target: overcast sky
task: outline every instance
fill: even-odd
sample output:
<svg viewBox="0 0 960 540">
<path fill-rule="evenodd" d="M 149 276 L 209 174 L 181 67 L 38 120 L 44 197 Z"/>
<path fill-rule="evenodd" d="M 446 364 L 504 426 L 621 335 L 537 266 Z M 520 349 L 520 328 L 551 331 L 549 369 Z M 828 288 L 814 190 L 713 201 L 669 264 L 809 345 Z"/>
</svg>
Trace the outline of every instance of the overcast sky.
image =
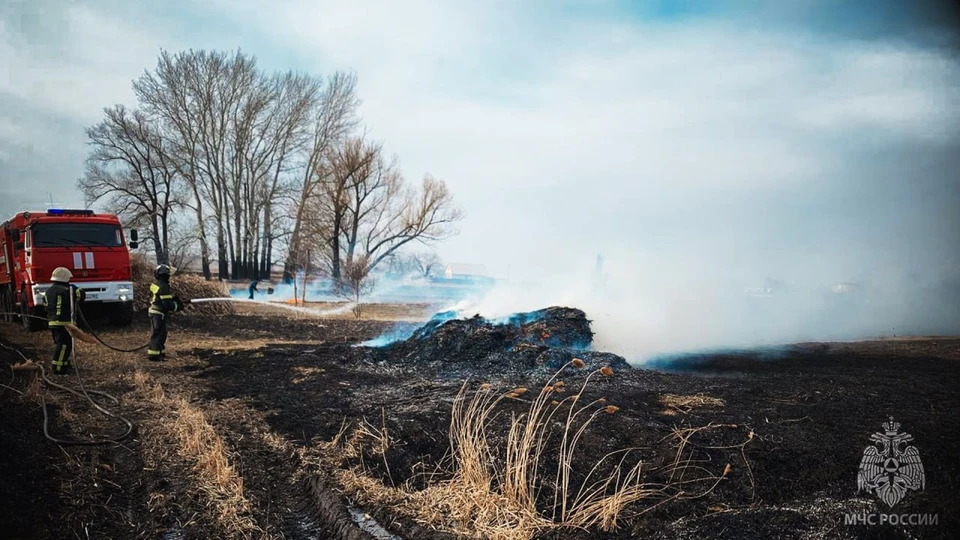
<svg viewBox="0 0 960 540">
<path fill-rule="evenodd" d="M 399 159 L 407 177 L 415 181 L 428 172 L 447 181 L 466 214 L 460 235 L 438 248 L 446 261 L 486 264 L 492 273 L 523 280 L 586 271 L 603 252 L 609 272 L 623 280 L 657 279 L 679 287 L 678 276 L 711 276 L 758 282 L 769 276 L 814 283 L 898 276 L 935 280 L 960 271 L 960 70 L 957 17 L 951 2 L 831 1 L 648 2 L 466 1 L 252 1 L 162 2 L 7 0 L 0 9 L 0 211 L 4 216 L 23 207 L 82 203 L 75 186 L 86 150 L 82 127 L 95 123 L 106 105 L 134 103 L 129 81 L 154 64 L 159 49 L 242 48 L 269 69 L 297 69 L 322 74 L 346 68 L 357 71 L 364 123 Z"/>
</svg>

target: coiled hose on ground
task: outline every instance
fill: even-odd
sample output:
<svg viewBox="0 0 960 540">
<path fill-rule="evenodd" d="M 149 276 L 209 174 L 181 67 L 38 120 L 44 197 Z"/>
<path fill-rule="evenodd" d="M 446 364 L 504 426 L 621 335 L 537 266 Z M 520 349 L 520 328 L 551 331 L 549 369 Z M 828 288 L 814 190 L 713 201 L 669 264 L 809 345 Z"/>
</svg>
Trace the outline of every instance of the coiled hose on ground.
<svg viewBox="0 0 960 540">
<path fill-rule="evenodd" d="M 73 354 L 75 366 L 74 370 L 80 387 L 80 392 L 74 389 L 53 381 L 49 378 L 42 363 L 34 363 L 40 370 L 42 380 L 51 387 L 60 389 L 85 399 L 99 412 L 104 415 L 118 420 L 125 424 L 126 428 L 124 432 L 118 436 L 103 439 L 81 440 L 64 439 L 52 436 L 49 430 L 49 414 L 43 391 L 40 395 L 43 414 L 43 434 L 49 440 L 59 445 L 89 446 L 111 444 L 116 444 L 130 436 L 134 429 L 134 425 L 131 421 L 119 414 L 109 411 L 93 400 L 91 394 L 101 396 L 119 405 L 119 399 L 106 392 L 95 390 L 87 390 L 83 382 L 75 348 Z M 23 352 L 16 348 L 0 343 L 0 347 L 13 352 L 20 356 L 25 362 L 30 361 Z M 117 349 L 108 345 L 94 335 L 99 342 L 109 348 L 122 352 L 130 352 L 141 349 L 146 346 L 128 351 Z M 15 315 L 32 317 L 43 320 L 49 320 L 43 317 L 19 313 Z"/>
</svg>

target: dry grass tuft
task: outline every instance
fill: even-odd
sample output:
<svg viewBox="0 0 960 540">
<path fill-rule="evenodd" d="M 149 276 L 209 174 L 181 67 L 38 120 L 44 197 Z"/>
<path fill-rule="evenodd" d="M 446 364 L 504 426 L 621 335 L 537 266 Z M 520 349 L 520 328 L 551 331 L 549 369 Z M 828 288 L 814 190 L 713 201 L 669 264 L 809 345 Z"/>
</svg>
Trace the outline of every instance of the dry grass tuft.
<svg viewBox="0 0 960 540">
<path fill-rule="evenodd" d="M 61 404 L 59 411 L 60 418 L 67 423 L 72 423 L 76 421 L 78 417 L 66 404 Z"/>
<path fill-rule="evenodd" d="M 499 394 L 486 382 L 470 393 L 465 382 L 453 402 L 449 433 L 451 466 L 441 480 L 436 473 L 426 477 L 428 487 L 420 491 L 386 484 L 366 473 L 364 465 L 342 468 L 342 458 L 363 456 L 363 444 L 374 444 L 374 454 L 385 455 L 390 446 L 385 427 L 379 429 L 363 420 L 350 431 L 346 422 L 333 440 L 318 446 L 326 457 L 321 459 L 345 493 L 363 504 L 385 507 L 429 527 L 469 538 L 526 540 L 551 529 L 565 528 L 615 530 L 628 507 L 656 498 L 661 503 L 676 498 L 688 498 L 691 486 L 709 484 L 700 497 L 713 490 L 729 471 L 729 466 L 720 477 L 693 463 L 686 450 L 691 436 L 708 427 L 674 431 L 676 454 L 674 461 L 658 471 L 670 477 L 668 482 L 656 484 L 643 481 L 651 470 L 643 461 L 632 459 L 633 448 L 610 453 L 591 464 L 585 479 L 576 486 L 571 480 L 578 444 L 592 422 L 599 414 L 614 414 L 620 409 L 601 398 L 584 404 L 583 393 L 593 376 L 605 376 L 602 368 L 588 373 L 576 392 L 563 399 L 549 399 L 563 383 L 556 378 L 569 367 L 576 367 L 576 360 L 569 361 L 533 398 L 526 413 L 512 415 L 505 447 L 492 448 L 491 425 L 502 402 L 528 392 L 526 388 L 517 388 Z M 560 437 L 556 471 L 542 471 L 541 459 L 552 437 Z M 554 492 L 552 505 L 542 508 L 547 498 L 540 493 L 545 488 Z M 559 434 L 551 427 L 560 425 Z"/>
<path fill-rule="evenodd" d="M 668 411 L 671 409 L 684 413 L 688 413 L 695 409 L 704 408 L 716 408 L 725 406 L 725 402 L 721 399 L 700 394 L 696 395 L 683 395 L 665 394 L 658 399 L 662 405 L 668 407 Z"/>
<path fill-rule="evenodd" d="M 41 399 L 44 391 L 39 374 L 39 370 L 31 372 L 28 372 L 26 381 L 24 385 L 23 398 L 39 402 Z"/>
<path fill-rule="evenodd" d="M 143 396 L 146 401 L 156 404 L 161 404 L 165 401 L 166 397 L 162 387 L 159 383 L 152 383 L 150 377 L 144 372 L 138 369 L 134 374 L 134 384 L 138 392 Z"/>
<path fill-rule="evenodd" d="M 201 276 L 187 274 L 171 276 L 171 287 L 177 295 L 184 299 L 219 297 L 225 297 L 230 296 L 229 291 L 223 283 L 214 281 L 207 281 Z M 234 315 L 236 311 L 234 303 L 227 301 L 225 302 L 209 302 L 197 304 L 191 304 L 184 313 L 199 315 Z"/>
<path fill-rule="evenodd" d="M 290 381 L 294 384 L 300 384 L 326 372 L 323 368 L 312 367 L 296 366 L 291 368 L 297 375 Z"/>
<path fill-rule="evenodd" d="M 582 367 L 583 362 L 574 359 L 560 369 L 531 403 L 526 413 L 512 416 L 505 449 L 505 459 L 501 467 L 487 437 L 489 425 L 501 400 L 516 398 L 519 388 L 498 396 L 483 386 L 468 399 L 466 383 L 454 400 L 450 431 L 451 453 L 453 460 L 452 478 L 415 494 L 418 522 L 463 535 L 484 538 L 527 539 L 542 531 L 560 527 L 614 529 L 624 509 L 645 499 L 663 496 L 669 487 L 642 483 L 643 462 L 627 467 L 630 450 L 608 454 L 595 463 L 580 486 L 570 484 L 578 443 L 598 414 L 613 414 L 619 409 L 614 405 L 601 406 L 600 399 L 583 405 L 580 399 L 591 378 L 598 374 L 607 376 L 602 369 L 589 373 L 576 393 L 560 401 L 548 399 L 563 384 L 556 378 L 569 367 Z M 557 459 L 559 465 L 549 485 L 555 486 L 552 510 L 545 513 L 536 506 L 545 481 L 541 460 L 558 414 L 562 427 Z M 602 464 L 619 454 L 620 458 L 607 475 L 596 475 Z"/>
<path fill-rule="evenodd" d="M 171 432 L 177 437 L 179 455 L 194 463 L 194 469 L 199 475 L 198 482 L 199 486 L 216 506 L 220 525 L 233 534 L 240 534 L 258 529 L 249 514 L 250 504 L 243 493 L 243 480 L 230 463 L 223 440 L 207 420 L 203 412 L 184 399 L 180 398 L 172 400 L 178 415 Z"/>
<path fill-rule="evenodd" d="M 248 536 L 250 532 L 259 530 L 250 515 L 250 504 L 243 493 L 243 480 L 231 464 L 224 441 L 209 422 L 203 412 L 189 403 L 186 399 L 167 397 L 160 383 L 154 383 L 147 373 L 137 369 L 133 377 L 136 390 L 147 401 L 165 410 L 175 410 L 176 418 L 172 424 L 161 424 L 162 430 L 175 440 L 176 453 L 193 465 L 197 476 L 194 482 L 216 508 L 218 523 L 226 531 L 235 536 Z"/>
</svg>

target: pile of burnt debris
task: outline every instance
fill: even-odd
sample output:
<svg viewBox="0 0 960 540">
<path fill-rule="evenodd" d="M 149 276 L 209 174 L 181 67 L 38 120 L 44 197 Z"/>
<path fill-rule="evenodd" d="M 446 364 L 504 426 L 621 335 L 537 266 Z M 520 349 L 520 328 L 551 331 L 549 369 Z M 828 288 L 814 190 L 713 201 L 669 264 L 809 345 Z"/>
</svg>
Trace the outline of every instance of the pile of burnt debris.
<svg viewBox="0 0 960 540">
<path fill-rule="evenodd" d="M 551 307 L 541 310 L 517 314 L 499 319 L 488 319 L 478 316 L 461 320 L 454 311 L 438 313 L 408 338 L 385 346 L 369 349 L 369 354 L 378 362 L 453 371 L 526 372 L 535 370 L 555 371 L 574 358 L 580 358 L 592 369 L 607 366 L 622 370 L 630 367 L 622 357 L 614 354 L 589 350 L 594 335 L 584 312 L 578 309 L 563 307 Z"/>
</svg>

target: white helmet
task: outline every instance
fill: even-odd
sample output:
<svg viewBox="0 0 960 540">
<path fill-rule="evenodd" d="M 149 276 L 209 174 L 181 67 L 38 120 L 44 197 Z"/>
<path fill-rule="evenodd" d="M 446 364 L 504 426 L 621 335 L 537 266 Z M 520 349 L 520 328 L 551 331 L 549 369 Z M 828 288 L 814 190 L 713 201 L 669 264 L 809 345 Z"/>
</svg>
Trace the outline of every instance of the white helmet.
<svg viewBox="0 0 960 540">
<path fill-rule="evenodd" d="M 52 272 L 51 277 L 51 281 L 59 282 L 64 283 L 68 283 L 73 276 L 69 269 L 62 267 L 58 267 Z"/>
<path fill-rule="evenodd" d="M 156 278 L 162 275 L 166 275 L 169 276 L 175 274 L 177 270 L 175 267 L 165 264 L 161 264 L 156 267 L 154 274 Z"/>
</svg>

